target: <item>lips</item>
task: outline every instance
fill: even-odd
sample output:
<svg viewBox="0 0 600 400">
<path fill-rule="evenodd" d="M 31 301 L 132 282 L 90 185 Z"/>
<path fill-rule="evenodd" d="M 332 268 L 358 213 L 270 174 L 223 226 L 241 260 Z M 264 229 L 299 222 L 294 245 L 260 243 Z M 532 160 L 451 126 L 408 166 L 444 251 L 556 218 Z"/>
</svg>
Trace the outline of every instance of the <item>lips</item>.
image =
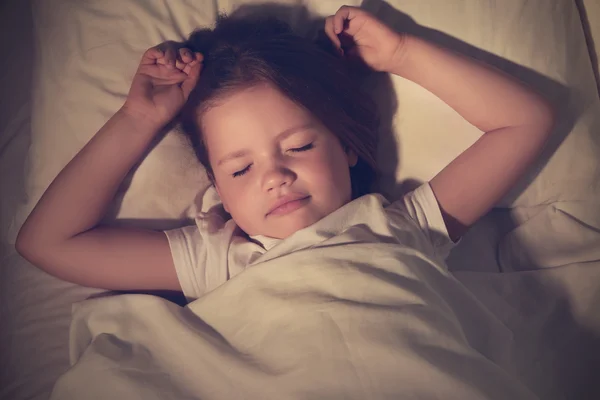
<svg viewBox="0 0 600 400">
<path fill-rule="evenodd" d="M 279 198 L 274 202 L 266 216 L 273 215 L 281 215 L 286 214 L 295 210 L 301 207 L 307 203 L 310 196 L 301 194 L 289 194 Z"/>
</svg>

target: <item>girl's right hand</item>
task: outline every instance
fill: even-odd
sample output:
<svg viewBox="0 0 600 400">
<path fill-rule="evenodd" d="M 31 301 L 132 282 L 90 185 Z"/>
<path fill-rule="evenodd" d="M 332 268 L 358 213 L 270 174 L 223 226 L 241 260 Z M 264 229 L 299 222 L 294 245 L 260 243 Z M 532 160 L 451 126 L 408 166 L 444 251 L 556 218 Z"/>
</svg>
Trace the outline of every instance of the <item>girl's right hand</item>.
<svg viewBox="0 0 600 400">
<path fill-rule="evenodd" d="M 161 129 L 175 117 L 185 103 L 198 80 L 202 66 L 203 56 L 199 53 L 194 54 L 188 49 L 175 42 L 169 41 L 148 49 L 143 56 L 132 82 L 130 90 L 124 105 L 122 111 L 141 121 L 145 124 L 149 124 L 157 130 Z"/>
</svg>

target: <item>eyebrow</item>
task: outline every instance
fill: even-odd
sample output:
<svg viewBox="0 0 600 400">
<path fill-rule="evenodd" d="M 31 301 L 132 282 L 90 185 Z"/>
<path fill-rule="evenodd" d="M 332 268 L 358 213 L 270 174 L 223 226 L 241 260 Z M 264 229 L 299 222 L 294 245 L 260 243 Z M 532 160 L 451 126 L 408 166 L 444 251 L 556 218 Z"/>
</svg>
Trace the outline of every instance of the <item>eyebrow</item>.
<svg viewBox="0 0 600 400">
<path fill-rule="evenodd" d="M 275 140 L 280 141 L 300 131 L 307 130 L 316 126 L 315 122 L 311 122 L 295 127 L 289 128 L 283 131 L 276 136 Z M 231 160 L 245 156 L 250 152 L 245 149 L 242 150 L 236 151 L 227 155 L 220 160 L 217 164 L 219 166 L 226 162 L 231 161 Z"/>
</svg>

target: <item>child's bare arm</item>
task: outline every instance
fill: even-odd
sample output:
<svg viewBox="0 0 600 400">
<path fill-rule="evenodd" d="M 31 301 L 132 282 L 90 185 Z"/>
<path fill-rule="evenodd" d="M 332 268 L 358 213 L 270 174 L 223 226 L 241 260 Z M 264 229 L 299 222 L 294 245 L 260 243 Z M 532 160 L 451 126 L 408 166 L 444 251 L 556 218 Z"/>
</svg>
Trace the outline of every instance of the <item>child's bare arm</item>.
<svg viewBox="0 0 600 400">
<path fill-rule="evenodd" d="M 163 232 L 102 227 L 97 226 L 124 177 L 143 154 L 154 137 L 184 102 L 199 74 L 200 65 L 198 61 L 190 67 L 188 58 L 185 72 L 180 60 L 178 68 L 167 68 L 159 62 L 173 55 L 171 50 L 165 54 L 151 48 L 144 56 L 124 107 L 111 118 L 61 172 L 46 191 L 19 232 L 16 247 L 20 254 L 45 271 L 62 279 L 88 286 L 112 289 L 157 289 L 180 290 L 166 237 Z"/>
<path fill-rule="evenodd" d="M 480 218 L 502 198 L 537 156 L 547 139 L 554 124 L 554 113 L 550 104 L 534 92 L 499 70 L 435 45 L 419 38 L 394 32 L 371 14 L 357 7 L 342 6 L 335 14 L 327 18 L 325 30 L 332 42 L 350 58 L 358 56 L 373 69 L 393 73 L 415 82 L 439 97 L 469 122 L 486 133 L 472 146 L 465 151 L 430 181 L 431 186 L 440 206 L 451 238 L 455 240 L 462 236 L 468 227 Z M 344 49 L 340 39 L 343 35 L 352 38 L 351 44 Z"/>
<path fill-rule="evenodd" d="M 477 142 L 467 149 L 431 180 L 430 184 L 439 204 L 451 237 L 455 241 L 476 221 L 494 206 L 507 192 L 535 159 L 545 143 L 554 125 L 554 112 L 552 106 L 539 95 L 503 72 L 472 59 L 460 55 L 416 37 L 405 37 L 405 51 L 397 53 L 398 57 L 391 72 L 419 84 L 447 103 L 469 122 L 485 133 Z"/>
<path fill-rule="evenodd" d="M 15 246 L 21 255 L 40 268 L 61 279 L 92 287 L 111 289 L 161 289 L 178 290 L 178 284 L 165 235 L 161 232 L 102 228 L 97 226 L 125 175 L 145 151 L 155 133 L 150 126 L 137 125 L 137 121 L 122 111 L 118 111 L 106 124 L 57 176 L 38 203 L 21 229 Z"/>
</svg>

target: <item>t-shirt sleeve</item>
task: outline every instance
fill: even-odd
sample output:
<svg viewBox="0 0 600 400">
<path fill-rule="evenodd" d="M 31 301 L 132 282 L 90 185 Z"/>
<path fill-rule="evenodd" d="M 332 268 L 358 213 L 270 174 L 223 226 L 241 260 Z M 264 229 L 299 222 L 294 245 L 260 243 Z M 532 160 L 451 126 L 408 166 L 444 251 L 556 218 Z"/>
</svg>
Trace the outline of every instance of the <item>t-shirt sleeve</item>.
<svg viewBox="0 0 600 400">
<path fill-rule="evenodd" d="M 193 301 L 206 293 L 206 273 L 207 257 L 206 246 L 200 233 L 197 226 L 195 225 L 164 231 L 168 240 L 177 275 L 185 297 L 189 301 Z"/>
<path fill-rule="evenodd" d="M 432 245 L 438 256 L 445 260 L 449 255 L 451 250 L 460 243 L 461 239 L 456 243 L 451 240 L 438 203 L 428 181 L 414 190 L 406 194 L 401 201 L 406 210 L 410 216 L 419 226 L 429 241 Z"/>
</svg>

